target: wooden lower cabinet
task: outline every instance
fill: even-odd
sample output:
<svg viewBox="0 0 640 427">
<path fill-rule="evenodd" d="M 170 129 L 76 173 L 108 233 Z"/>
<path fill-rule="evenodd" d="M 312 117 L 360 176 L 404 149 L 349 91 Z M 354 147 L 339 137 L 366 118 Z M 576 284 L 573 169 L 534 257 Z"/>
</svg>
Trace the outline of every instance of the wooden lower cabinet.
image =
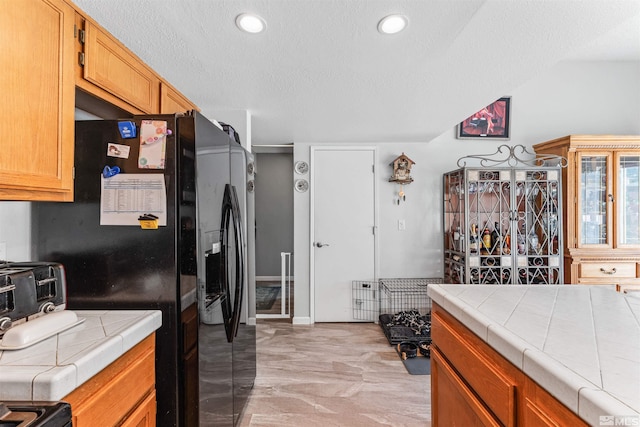
<svg viewBox="0 0 640 427">
<path fill-rule="evenodd" d="M 577 426 L 588 426 L 581 419 L 483 341 L 438 305 L 433 303 L 432 318 L 432 337 L 433 341 L 431 363 L 432 426 L 438 426 Z"/>
<path fill-rule="evenodd" d="M 62 399 L 71 404 L 73 423 L 73 427 L 90 427 L 129 426 L 152 427 L 156 425 L 155 368 L 155 333 L 145 339 L 99 373 Z"/>
<path fill-rule="evenodd" d="M 151 427 L 156 425 L 156 396 L 155 391 L 153 391 L 125 420 L 121 427 Z"/>
<path fill-rule="evenodd" d="M 587 424 L 580 419 L 571 411 L 562 404 L 528 377 L 525 377 L 523 407 L 521 412 L 522 426 L 587 426 Z"/>
<path fill-rule="evenodd" d="M 431 354 L 432 408 L 433 426 L 500 426 L 501 424 L 472 390 L 444 358 L 437 349 L 432 349 Z"/>
<path fill-rule="evenodd" d="M 182 312 L 181 319 L 183 331 L 182 373 L 182 383 L 183 391 L 180 403 L 182 418 L 182 425 L 188 427 L 199 425 L 199 369 L 198 346 L 198 317 L 197 304 L 194 303 Z"/>
</svg>

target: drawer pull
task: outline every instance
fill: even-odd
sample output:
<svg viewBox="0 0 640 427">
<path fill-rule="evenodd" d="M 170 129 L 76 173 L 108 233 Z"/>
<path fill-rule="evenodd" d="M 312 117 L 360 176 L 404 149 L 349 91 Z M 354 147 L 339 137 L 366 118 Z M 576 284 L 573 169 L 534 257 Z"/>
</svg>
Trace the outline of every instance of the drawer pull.
<svg viewBox="0 0 640 427">
<path fill-rule="evenodd" d="M 616 268 L 612 268 L 611 270 L 605 270 L 604 268 L 600 268 L 600 271 L 605 274 L 612 275 L 616 273 L 617 272 Z"/>
</svg>

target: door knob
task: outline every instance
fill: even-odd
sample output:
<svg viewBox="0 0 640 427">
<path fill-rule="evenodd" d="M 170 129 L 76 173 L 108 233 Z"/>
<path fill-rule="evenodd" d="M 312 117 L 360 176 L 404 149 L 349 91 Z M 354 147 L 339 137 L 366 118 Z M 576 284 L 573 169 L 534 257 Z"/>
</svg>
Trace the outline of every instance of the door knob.
<svg viewBox="0 0 640 427">
<path fill-rule="evenodd" d="M 324 244 L 320 242 L 316 242 L 315 245 L 316 247 L 320 248 L 325 246 L 329 246 L 329 244 Z"/>
</svg>

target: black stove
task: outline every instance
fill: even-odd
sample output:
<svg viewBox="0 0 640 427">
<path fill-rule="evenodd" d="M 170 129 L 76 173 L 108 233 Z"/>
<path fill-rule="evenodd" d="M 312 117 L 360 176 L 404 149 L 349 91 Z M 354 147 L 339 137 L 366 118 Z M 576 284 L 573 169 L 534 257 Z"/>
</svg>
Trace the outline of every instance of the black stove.
<svg viewBox="0 0 640 427">
<path fill-rule="evenodd" d="M 0 403 L 0 427 L 72 427 L 71 408 L 67 402 L 49 402 L 27 401 L 5 401 Z"/>
</svg>

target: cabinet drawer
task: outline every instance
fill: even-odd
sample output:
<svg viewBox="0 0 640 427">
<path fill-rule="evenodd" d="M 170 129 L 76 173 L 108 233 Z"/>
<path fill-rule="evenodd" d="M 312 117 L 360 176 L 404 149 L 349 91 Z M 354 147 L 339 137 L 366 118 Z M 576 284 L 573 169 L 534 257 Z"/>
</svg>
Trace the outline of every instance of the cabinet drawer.
<svg viewBox="0 0 640 427">
<path fill-rule="evenodd" d="M 478 350 L 479 346 L 475 344 L 473 338 L 469 337 L 466 331 L 458 330 L 454 324 L 447 320 L 443 312 L 438 311 L 432 314 L 432 337 L 437 346 L 479 397 L 504 425 L 509 426 L 515 425 L 516 407 L 516 381 L 503 374 L 503 367 L 498 366 L 484 354 Z"/>
<path fill-rule="evenodd" d="M 623 278 L 632 278 L 636 277 L 636 262 L 584 262 L 579 264 L 580 278 L 606 278 L 610 279 Z"/>
</svg>

